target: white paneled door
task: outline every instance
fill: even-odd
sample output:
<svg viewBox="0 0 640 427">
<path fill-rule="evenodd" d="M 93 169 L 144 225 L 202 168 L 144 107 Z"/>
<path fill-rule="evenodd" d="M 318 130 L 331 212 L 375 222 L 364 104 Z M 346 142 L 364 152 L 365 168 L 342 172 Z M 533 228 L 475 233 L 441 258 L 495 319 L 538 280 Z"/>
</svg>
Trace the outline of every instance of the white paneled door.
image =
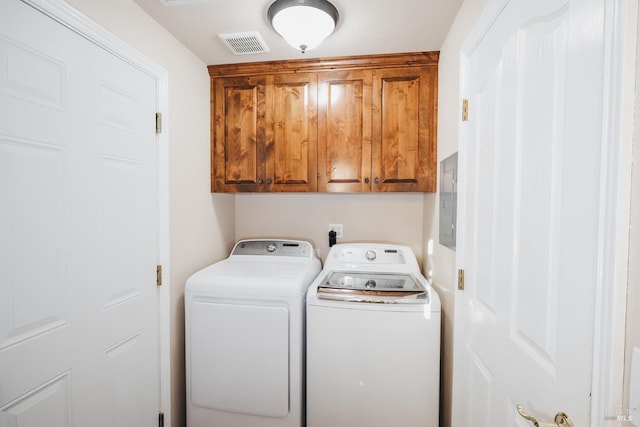
<svg viewBox="0 0 640 427">
<path fill-rule="evenodd" d="M 135 427 L 158 425 L 158 349 L 155 268 L 157 257 L 157 212 L 155 120 L 156 98 L 155 80 L 52 19 L 18 0 L 1 0 L 0 5 L 0 427 L 84 426 Z"/>
<path fill-rule="evenodd" d="M 598 282 L 598 250 L 602 196 L 603 97 L 604 89 L 604 0 L 509 0 L 492 2 L 493 19 L 485 19 L 485 28 L 472 36 L 464 56 L 464 97 L 469 99 L 469 122 L 463 125 L 464 133 L 460 150 L 463 224 L 460 267 L 464 268 L 465 289 L 457 294 L 455 385 L 453 417 L 454 426 L 533 426 L 518 413 L 516 405 L 545 422 L 553 421 L 557 411 L 565 411 L 577 426 L 590 426 L 596 286 Z"/>
</svg>

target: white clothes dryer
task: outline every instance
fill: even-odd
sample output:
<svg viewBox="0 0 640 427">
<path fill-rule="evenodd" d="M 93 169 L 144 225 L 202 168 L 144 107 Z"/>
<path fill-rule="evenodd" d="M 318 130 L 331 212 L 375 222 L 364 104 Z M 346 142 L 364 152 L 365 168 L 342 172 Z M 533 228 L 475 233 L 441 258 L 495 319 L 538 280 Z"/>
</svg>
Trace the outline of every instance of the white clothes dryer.
<svg viewBox="0 0 640 427">
<path fill-rule="evenodd" d="M 331 248 L 322 271 L 307 292 L 307 427 L 351 427 L 355 426 L 378 427 L 398 426 L 409 427 L 437 427 L 439 422 L 440 322 L 440 299 L 419 269 L 415 256 L 409 247 L 396 245 L 366 243 L 362 244 L 338 244 Z"/>
<path fill-rule="evenodd" d="M 185 293 L 187 408 L 187 427 L 223 426 L 228 427 L 300 427 L 304 425 L 304 394 L 303 359 L 305 294 L 308 287 L 320 271 L 320 263 L 311 244 L 303 241 L 283 240 L 246 240 L 237 242 L 228 258 L 198 271 L 187 280 Z"/>
</svg>

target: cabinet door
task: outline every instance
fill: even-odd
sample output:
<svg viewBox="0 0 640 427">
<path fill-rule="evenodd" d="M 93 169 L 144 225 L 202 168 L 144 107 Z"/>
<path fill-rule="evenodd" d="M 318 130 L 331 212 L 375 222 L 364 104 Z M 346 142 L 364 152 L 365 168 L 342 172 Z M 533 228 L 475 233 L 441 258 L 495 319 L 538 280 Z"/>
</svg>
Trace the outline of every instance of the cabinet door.
<svg viewBox="0 0 640 427">
<path fill-rule="evenodd" d="M 308 192 L 317 190 L 317 74 L 285 74 L 273 76 L 273 84 L 268 84 L 267 89 L 268 106 L 267 111 L 266 182 L 268 191 Z"/>
<path fill-rule="evenodd" d="M 371 109 L 372 70 L 358 70 L 320 73 L 318 83 L 318 176 L 318 191 L 339 192 L 366 192 L 371 191 Z"/>
<path fill-rule="evenodd" d="M 373 191 L 435 192 L 436 182 L 436 137 L 437 115 L 437 66 L 381 69 L 374 72 L 373 116 L 372 121 L 373 132 L 372 161 Z"/>
<path fill-rule="evenodd" d="M 212 85 L 213 113 L 212 119 L 214 132 L 213 138 L 212 163 L 213 176 L 212 190 L 218 192 L 255 192 L 264 190 L 265 128 L 266 77 L 215 78 Z"/>
</svg>

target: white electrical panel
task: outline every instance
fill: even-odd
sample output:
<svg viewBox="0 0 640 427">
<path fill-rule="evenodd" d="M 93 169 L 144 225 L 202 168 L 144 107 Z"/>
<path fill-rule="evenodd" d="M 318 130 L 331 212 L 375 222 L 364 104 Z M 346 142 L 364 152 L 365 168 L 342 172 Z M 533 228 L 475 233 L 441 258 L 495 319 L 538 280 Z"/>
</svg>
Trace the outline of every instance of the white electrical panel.
<svg viewBox="0 0 640 427">
<path fill-rule="evenodd" d="M 439 194 L 440 198 L 439 208 L 439 243 L 455 251 L 456 247 L 456 226 L 457 204 L 457 172 L 458 154 L 457 152 L 440 162 L 440 190 Z"/>
</svg>

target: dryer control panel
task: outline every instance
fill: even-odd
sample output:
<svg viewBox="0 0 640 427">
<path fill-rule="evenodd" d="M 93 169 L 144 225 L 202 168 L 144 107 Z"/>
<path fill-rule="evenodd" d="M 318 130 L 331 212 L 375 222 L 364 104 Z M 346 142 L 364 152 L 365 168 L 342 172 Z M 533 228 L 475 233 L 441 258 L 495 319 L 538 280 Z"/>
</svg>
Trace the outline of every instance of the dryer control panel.
<svg viewBox="0 0 640 427">
<path fill-rule="evenodd" d="M 289 240 L 244 240 L 237 243 L 231 253 L 232 256 L 243 255 L 275 256 L 288 257 L 311 258 L 313 257 L 311 244 L 309 242 Z"/>
</svg>

